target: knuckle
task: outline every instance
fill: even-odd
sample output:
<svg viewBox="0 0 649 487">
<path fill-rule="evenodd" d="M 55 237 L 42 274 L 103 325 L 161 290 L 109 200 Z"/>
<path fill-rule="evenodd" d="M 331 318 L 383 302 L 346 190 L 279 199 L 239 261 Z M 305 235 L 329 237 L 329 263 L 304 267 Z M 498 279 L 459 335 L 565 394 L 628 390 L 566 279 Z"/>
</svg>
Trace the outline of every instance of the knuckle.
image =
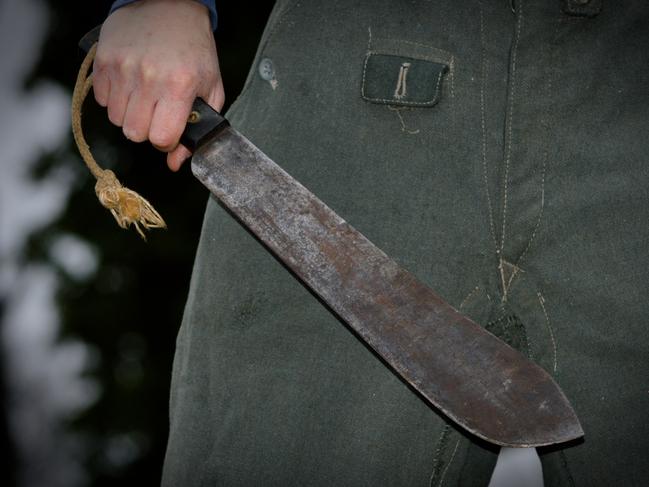
<svg viewBox="0 0 649 487">
<path fill-rule="evenodd" d="M 141 64 L 140 63 L 139 74 L 140 78 L 144 85 L 147 86 L 153 85 L 159 77 L 159 70 L 156 63 L 150 62 L 152 61 L 143 60 Z"/>
<path fill-rule="evenodd" d="M 182 69 L 173 74 L 168 81 L 169 89 L 171 95 L 177 98 L 187 98 L 193 95 L 198 84 L 198 76 L 194 71 L 186 69 Z"/>
<path fill-rule="evenodd" d="M 110 64 L 110 57 L 102 50 L 100 45 L 100 47 L 97 51 L 95 58 L 93 62 L 93 76 L 105 73 L 108 68 Z"/>
<path fill-rule="evenodd" d="M 117 49 L 113 49 L 107 52 L 98 52 L 95 59 L 93 69 L 94 73 L 104 73 L 113 79 L 116 76 L 125 76 L 131 74 L 136 63 L 133 55 L 129 54 L 128 51 Z"/>
<path fill-rule="evenodd" d="M 131 56 L 125 55 L 120 55 L 117 60 L 117 69 L 120 75 L 126 77 L 130 76 L 133 72 L 136 65 L 135 59 Z"/>
</svg>

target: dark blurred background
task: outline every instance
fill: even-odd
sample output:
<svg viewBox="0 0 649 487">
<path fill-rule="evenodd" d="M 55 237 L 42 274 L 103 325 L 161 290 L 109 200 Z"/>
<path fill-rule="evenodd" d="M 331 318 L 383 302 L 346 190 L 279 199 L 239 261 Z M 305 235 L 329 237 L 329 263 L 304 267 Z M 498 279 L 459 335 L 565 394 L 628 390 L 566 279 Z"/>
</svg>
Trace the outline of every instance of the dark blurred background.
<svg viewBox="0 0 649 487">
<path fill-rule="evenodd" d="M 168 231 L 151 231 L 145 244 L 133 230 L 121 230 L 95 199 L 94 182 L 77 153 L 69 129 L 69 98 L 82 56 L 76 45 L 81 35 L 104 20 L 111 2 L 20 0 L 0 1 L 0 40 L 3 52 L 0 68 L 0 292 L 0 419 L 2 486 L 50 486 L 159 485 L 168 429 L 168 393 L 175 341 L 181 318 L 208 192 L 191 176 L 188 164 L 176 175 L 166 169 L 163 156 L 148 145 L 130 143 L 107 120 L 104 110 L 89 100 L 84 111 L 85 134 L 100 164 L 114 169 L 124 184 L 145 196 L 167 221 Z M 216 37 L 228 104 L 235 100 L 244 82 L 273 1 L 217 2 L 219 21 Z"/>
</svg>

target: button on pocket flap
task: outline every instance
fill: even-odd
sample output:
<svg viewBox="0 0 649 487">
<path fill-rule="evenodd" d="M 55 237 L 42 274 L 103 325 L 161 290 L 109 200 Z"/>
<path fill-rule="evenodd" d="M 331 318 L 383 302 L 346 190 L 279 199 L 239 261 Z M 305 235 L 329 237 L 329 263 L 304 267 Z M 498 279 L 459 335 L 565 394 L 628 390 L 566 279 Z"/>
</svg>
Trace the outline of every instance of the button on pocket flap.
<svg viewBox="0 0 649 487">
<path fill-rule="evenodd" d="M 433 106 L 439 101 L 443 76 L 448 69 L 447 64 L 430 60 L 384 53 L 369 52 L 365 60 L 363 72 L 361 94 L 364 99 L 371 102 L 399 106 Z"/>
</svg>

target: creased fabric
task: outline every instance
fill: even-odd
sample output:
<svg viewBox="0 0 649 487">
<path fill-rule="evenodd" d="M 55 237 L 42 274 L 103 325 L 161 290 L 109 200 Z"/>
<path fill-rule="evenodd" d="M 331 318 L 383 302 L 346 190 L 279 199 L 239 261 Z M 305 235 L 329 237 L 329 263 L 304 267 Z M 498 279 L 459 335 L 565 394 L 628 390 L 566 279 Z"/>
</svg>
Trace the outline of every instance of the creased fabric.
<svg viewBox="0 0 649 487">
<path fill-rule="evenodd" d="M 649 408 L 648 246 L 649 242 L 649 136 L 649 8 L 644 1 L 607 2 L 593 15 L 572 15 L 561 3 L 537 0 L 510 2 L 389 1 L 303 1 L 280 1 L 273 11 L 243 93 L 227 116 L 240 131 L 360 231 L 455 306 L 529 356 L 554 375 L 576 409 L 586 434 L 584 442 L 541 452 L 546 486 L 644 485 L 649 477 L 647 412 Z M 162 485 L 289 486 L 487 486 L 498 450 L 463 435 L 420 399 L 213 200 L 209 201 L 174 363 L 169 442 Z M 375 102 L 362 97 L 364 63 L 371 52 L 405 59 L 373 70 L 374 84 L 401 101 L 432 93 L 419 90 L 411 62 L 403 94 L 404 61 L 428 56 L 447 67 L 442 74 L 436 103 L 421 107 Z M 261 60 L 272 60 L 273 76 L 259 76 Z"/>
</svg>

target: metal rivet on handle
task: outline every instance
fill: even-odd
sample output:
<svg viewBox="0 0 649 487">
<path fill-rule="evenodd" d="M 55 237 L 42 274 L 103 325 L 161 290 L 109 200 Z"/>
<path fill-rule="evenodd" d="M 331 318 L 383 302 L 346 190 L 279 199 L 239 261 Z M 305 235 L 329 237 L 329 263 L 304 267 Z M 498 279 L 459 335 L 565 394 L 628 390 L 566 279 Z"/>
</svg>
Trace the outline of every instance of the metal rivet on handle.
<svg viewBox="0 0 649 487">
<path fill-rule="evenodd" d="M 188 123 L 195 123 L 199 121 L 201 117 L 200 118 L 200 113 L 197 111 L 192 111 L 189 116 L 188 119 Z"/>
</svg>

